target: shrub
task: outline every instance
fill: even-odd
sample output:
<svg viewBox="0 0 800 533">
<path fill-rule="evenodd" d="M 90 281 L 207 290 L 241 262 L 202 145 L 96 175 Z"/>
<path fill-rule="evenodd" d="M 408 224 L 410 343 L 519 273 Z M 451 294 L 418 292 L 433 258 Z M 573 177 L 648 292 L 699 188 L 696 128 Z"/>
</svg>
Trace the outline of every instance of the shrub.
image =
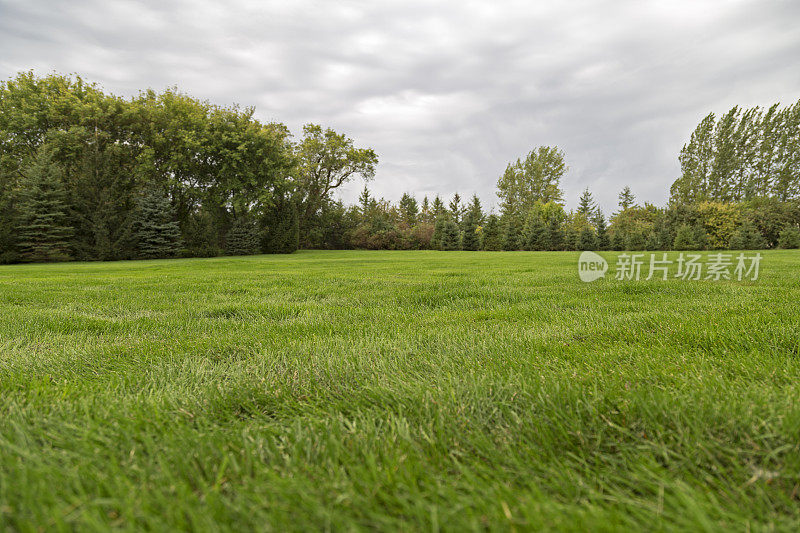
<svg viewBox="0 0 800 533">
<path fill-rule="evenodd" d="M 793 226 L 786 226 L 781 232 L 779 238 L 778 247 L 786 249 L 795 249 L 800 248 L 800 228 Z"/>
</svg>

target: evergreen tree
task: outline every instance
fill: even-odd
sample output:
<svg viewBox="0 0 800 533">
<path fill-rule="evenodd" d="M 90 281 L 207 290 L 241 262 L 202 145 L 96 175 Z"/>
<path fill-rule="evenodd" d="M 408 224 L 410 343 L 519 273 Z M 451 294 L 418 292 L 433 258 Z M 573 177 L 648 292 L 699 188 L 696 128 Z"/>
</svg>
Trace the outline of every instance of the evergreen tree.
<svg viewBox="0 0 800 533">
<path fill-rule="evenodd" d="M 523 248 L 527 250 L 539 251 L 547 249 L 547 244 L 548 238 L 547 233 L 548 229 L 541 217 L 535 211 L 531 211 L 527 219 L 523 235 Z"/>
<path fill-rule="evenodd" d="M 595 250 L 597 246 L 596 238 L 594 232 L 589 228 L 583 228 L 580 233 L 578 238 L 577 245 L 577 250 Z"/>
<path fill-rule="evenodd" d="M 554 217 L 548 221 L 547 241 L 545 244 L 546 249 L 556 251 L 564 249 L 565 236 L 563 227 L 559 220 Z"/>
<path fill-rule="evenodd" d="M 505 229 L 503 241 L 503 250 L 508 251 L 515 251 L 521 249 L 521 230 L 516 217 L 508 216 L 505 225 Z"/>
<path fill-rule="evenodd" d="M 630 186 L 625 186 L 618 196 L 619 202 L 619 206 L 621 212 L 635 205 L 635 197 L 631 191 Z"/>
<path fill-rule="evenodd" d="M 471 209 L 467 211 L 467 212 L 464 218 L 463 229 L 462 249 L 471 251 L 480 250 L 480 245 L 478 231 L 478 223 L 475 212 Z"/>
<path fill-rule="evenodd" d="M 625 239 L 623 234 L 619 231 L 614 231 L 611 241 L 611 245 L 610 247 L 612 250 L 619 251 L 625 250 Z"/>
<path fill-rule="evenodd" d="M 607 230 L 605 218 L 602 212 L 598 208 L 595 221 L 597 236 L 597 250 L 608 250 L 611 246 L 611 242 Z"/>
<path fill-rule="evenodd" d="M 416 199 L 408 193 L 404 193 L 399 202 L 399 207 L 402 220 L 404 222 L 409 226 L 413 226 L 417 224 L 419 213 L 418 205 Z"/>
<path fill-rule="evenodd" d="M 739 250 L 762 249 L 766 247 L 766 241 L 754 225 L 749 221 L 744 221 L 738 229 L 732 234 L 729 245 L 730 249 Z"/>
<path fill-rule="evenodd" d="M 648 235 L 646 231 L 642 230 L 636 230 L 630 232 L 627 237 L 626 241 L 625 246 L 627 250 L 635 251 L 639 251 L 647 249 L 647 241 Z"/>
<path fill-rule="evenodd" d="M 489 251 L 500 251 L 503 247 L 503 238 L 499 216 L 492 214 L 487 218 L 487 220 L 483 230 L 482 249 Z"/>
<path fill-rule="evenodd" d="M 362 222 L 365 222 L 368 216 L 370 206 L 372 199 L 369 190 L 366 184 L 359 196 L 359 213 L 360 213 Z"/>
<path fill-rule="evenodd" d="M 32 163 L 23 176 L 18 197 L 19 225 L 19 249 L 22 260 L 40 262 L 70 260 L 70 247 L 69 240 L 74 231 L 68 223 L 67 209 L 67 197 L 63 182 L 63 171 L 53 160 L 51 151 L 44 145 L 38 151 Z"/>
<path fill-rule="evenodd" d="M 578 245 L 579 233 L 572 224 L 568 224 L 564 233 L 564 249 L 568 251 L 578 250 Z"/>
<path fill-rule="evenodd" d="M 693 227 L 694 240 L 697 245 L 697 250 L 704 250 L 707 248 L 708 238 L 707 232 L 703 226 L 698 224 Z"/>
<path fill-rule="evenodd" d="M 437 218 L 434 225 L 434 230 L 431 239 L 431 248 L 435 250 L 440 250 L 442 246 L 442 241 L 444 234 L 446 216 L 442 216 Z"/>
<path fill-rule="evenodd" d="M 153 188 L 146 191 L 137 201 L 133 224 L 133 239 L 135 243 L 136 257 L 143 259 L 172 258 L 178 254 L 182 244 L 180 229 L 169 199 L 166 195 Z"/>
<path fill-rule="evenodd" d="M 235 220 L 227 234 L 226 241 L 226 251 L 228 255 L 253 255 L 259 253 L 260 245 L 260 240 L 258 230 L 255 224 L 247 217 L 240 217 Z"/>
<path fill-rule="evenodd" d="M 779 238 L 778 247 L 785 249 L 795 249 L 800 248 L 800 229 L 795 226 L 786 226 L 781 232 Z"/>
<path fill-rule="evenodd" d="M 471 216 L 474 223 L 478 226 L 482 226 L 484 222 L 484 216 L 480 200 L 477 195 L 473 195 L 471 200 L 465 211 L 466 212 L 464 220 L 467 220 L 468 216 Z"/>
<path fill-rule="evenodd" d="M 269 211 L 262 221 L 263 226 L 262 235 L 262 252 L 272 254 L 286 254 L 295 252 L 299 247 L 299 218 L 296 204 L 290 198 L 280 198 L 273 209 Z M 367 205 L 370 199 L 367 198 Z"/>
<path fill-rule="evenodd" d="M 695 237 L 696 233 L 692 227 L 686 224 L 683 224 L 678 228 L 672 249 L 679 250 L 697 250 L 699 247 Z"/>
<path fill-rule="evenodd" d="M 444 221 L 442 231 L 441 244 L 440 249 L 446 251 L 453 251 L 461 249 L 460 234 L 458 227 L 452 219 L 448 218 Z"/>
<path fill-rule="evenodd" d="M 461 200 L 460 195 L 456 192 L 453 197 L 449 205 L 450 212 L 456 225 L 460 224 L 463 214 L 463 208 L 461 205 Z"/>
<path fill-rule="evenodd" d="M 577 212 L 583 215 L 588 220 L 592 217 L 595 212 L 596 208 L 595 202 L 591 193 L 587 186 L 584 190 L 579 199 L 578 207 L 577 208 Z"/>
</svg>

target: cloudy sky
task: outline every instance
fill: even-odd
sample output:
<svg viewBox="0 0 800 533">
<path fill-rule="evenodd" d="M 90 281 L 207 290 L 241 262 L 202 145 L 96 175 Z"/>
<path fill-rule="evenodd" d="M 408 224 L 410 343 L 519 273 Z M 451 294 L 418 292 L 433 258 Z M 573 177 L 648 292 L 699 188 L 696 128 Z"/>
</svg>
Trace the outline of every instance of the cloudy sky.
<svg viewBox="0 0 800 533">
<path fill-rule="evenodd" d="M 565 151 L 570 169 L 563 183 L 570 207 L 587 185 L 606 211 L 613 210 L 619 189 L 629 184 L 640 200 L 663 203 L 678 172 L 677 154 L 698 121 L 709 111 L 722 112 L 737 104 L 747 106 L 795 102 L 800 96 L 800 4 L 797 0 L 531 1 L 425 1 L 197 0 L 145 2 L 126 0 L 53 1 L 0 0 L 0 79 L 22 70 L 76 72 L 119 95 L 133 95 L 143 88 L 162 89 L 171 85 L 214 103 L 255 106 L 259 119 L 283 121 L 297 134 L 305 122 L 316 122 L 349 134 L 358 145 L 373 147 L 381 159 L 372 190 L 394 201 L 406 190 L 421 195 L 477 194 L 487 203 L 496 204 L 495 183 L 507 164 L 539 145 L 557 145 Z M 341 195 L 352 201 L 363 183 L 354 183 Z"/>
</svg>

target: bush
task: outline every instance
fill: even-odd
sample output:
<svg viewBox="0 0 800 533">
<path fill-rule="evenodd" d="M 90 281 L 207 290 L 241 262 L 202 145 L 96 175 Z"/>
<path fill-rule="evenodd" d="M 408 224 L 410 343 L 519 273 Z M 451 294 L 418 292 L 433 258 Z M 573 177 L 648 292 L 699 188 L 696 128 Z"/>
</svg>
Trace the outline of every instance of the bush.
<svg viewBox="0 0 800 533">
<path fill-rule="evenodd" d="M 786 226 L 781 232 L 779 237 L 778 246 L 785 249 L 795 249 L 800 248 L 800 228 L 793 226 Z"/>
<path fill-rule="evenodd" d="M 678 228 L 674 242 L 672 247 L 676 250 L 696 250 L 700 248 L 695 238 L 695 232 L 692 227 L 686 224 L 683 224 Z"/>
<path fill-rule="evenodd" d="M 734 250 L 757 249 L 762 249 L 766 247 L 766 242 L 761 234 L 751 222 L 745 221 L 733 234 L 730 239 L 729 248 Z"/>
</svg>

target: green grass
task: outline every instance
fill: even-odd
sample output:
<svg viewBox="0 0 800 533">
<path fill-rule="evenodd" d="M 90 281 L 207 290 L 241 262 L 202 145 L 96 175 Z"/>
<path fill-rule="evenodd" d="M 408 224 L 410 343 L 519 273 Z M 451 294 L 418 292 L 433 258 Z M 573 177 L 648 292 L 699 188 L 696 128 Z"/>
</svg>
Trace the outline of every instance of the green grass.
<svg viewBox="0 0 800 533">
<path fill-rule="evenodd" d="M 288 256 L 0 267 L 0 530 L 134 530 L 532 530 L 798 530 L 800 515 L 800 252 L 764 252 L 761 277 L 757 282 L 619 281 L 608 279 L 585 285 L 577 279 L 577 253 L 303 252 Z"/>
</svg>

